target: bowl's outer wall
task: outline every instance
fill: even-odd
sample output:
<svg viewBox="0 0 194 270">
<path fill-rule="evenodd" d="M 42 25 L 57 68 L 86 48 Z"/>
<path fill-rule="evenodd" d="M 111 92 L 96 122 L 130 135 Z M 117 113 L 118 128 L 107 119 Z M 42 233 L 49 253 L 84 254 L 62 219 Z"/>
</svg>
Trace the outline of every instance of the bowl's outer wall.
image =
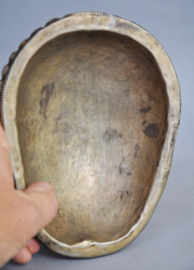
<svg viewBox="0 0 194 270">
<path fill-rule="evenodd" d="M 71 246 L 62 243 L 53 238 L 44 230 L 39 235 L 40 239 L 52 249 L 62 254 L 78 257 L 87 257 L 104 255 L 117 250 L 123 247 L 134 239 L 142 230 L 148 221 L 160 197 L 165 186 L 166 181 L 169 172 L 180 115 L 180 94 L 177 79 L 174 70 L 170 61 L 160 44 L 147 32 L 134 24 L 123 19 L 104 14 L 84 13 L 69 17 L 70 21 L 66 17 L 66 24 L 68 28 L 74 18 L 73 30 L 74 29 L 80 30 L 82 24 L 82 29 L 87 30 L 96 29 L 96 27 L 101 30 L 107 30 L 120 33 L 124 35 L 130 36 L 146 47 L 153 54 L 160 69 L 165 82 L 168 100 L 168 127 L 164 144 L 160 159 L 156 164 L 157 169 L 151 191 L 147 200 L 143 211 L 138 221 L 131 229 L 128 233 L 119 239 L 103 243 L 92 241 L 86 241 Z M 41 29 L 38 29 L 29 40 L 24 41 L 21 45 L 18 51 L 11 55 L 9 64 L 4 69 L 2 75 L 3 78 L 1 82 L 2 93 L 1 98 L 1 118 L 5 124 L 5 129 L 11 146 L 12 154 L 12 161 L 14 173 L 16 180 L 16 184 L 18 188 L 24 188 L 25 181 L 20 175 L 23 171 L 22 165 L 14 161 L 16 156 L 20 150 L 16 147 L 18 143 L 14 112 L 10 106 L 17 99 L 10 95 L 11 79 L 8 75 L 13 73 L 10 69 L 13 63 L 16 65 L 22 60 L 23 46 L 30 44 L 31 39 L 38 31 L 41 35 Z M 48 28 L 45 35 L 47 39 L 49 33 L 54 31 L 49 29 L 49 25 L 54 28 L 56 20 L 47 24 Z M 148 137 L 149 131 L 144 130 L 144 135 Z M 115 22 L 113 27 L 108 21 Z M 165 129 L 165 120 L 164 122 L 164 131 Z M 15 133 L 15 138 L 12 137 Z M 93 26 L 90 25 L 92 21 Z M 18 75 L 16 71 L 15 76 Z M 17 85 L 19 85 L 19 79 Z M 58 27 L 60 28 L 60 23 Z"/>
</svg>

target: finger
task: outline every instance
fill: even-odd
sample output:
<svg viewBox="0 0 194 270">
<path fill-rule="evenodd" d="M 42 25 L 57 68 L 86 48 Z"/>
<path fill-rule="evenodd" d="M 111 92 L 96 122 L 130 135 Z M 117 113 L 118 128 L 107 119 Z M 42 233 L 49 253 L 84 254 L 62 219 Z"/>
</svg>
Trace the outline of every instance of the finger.
<svg viewBox="0 0 194 270">
<path fill-rule="evenodd" d="M 40 248 L 40 244 L 37 242 L 39 241 L 37 241 L 33 238 L 28 241 L 26 246 L 31 253 L 32 254 L 34 254 L 38 252 Z"/>
<path fill-rule="evenodd" d="M 14 183 L 13 179 L 12 168 L 10 158 L 10 153 L 9 144 L 4 131 L 0 124 L 0 184 L 1 188 L 5 188 L 5 187 L 13 189 L 14 187 Z"/>
<path fill-rule="evenodd" d="M 6 136 L 4 130 L 0 124 L 0 148 L 2 148 L 6 149 L 6 150 L 9 154 L 10 150 L 10 149 L 8 141 Z"/>
<path fill-rule="evenodd" d="M 15 261 L 19 263 L 24 264 L 30 261 L 32 256 L 30 255 L 37 253 L 39 251 L 40 247 L 39 243 L 34 239 L 32 239 L 34 238 L 30 239 L 27 243 L 26 247 L 22 248 L 18 253 L 13 259 Z"/>
<path fill-rule="evenodd" d="M 55 216 L 57 212 L 58 204 L 57 200 L 56 193 L 52 185 L 46 182 L 36 182 L 32 184 L 25 190 L 24 194 L 27 195 L 29 200 L 33 203 L 34 208 L 33 206 L 32 212 L 27 215 L 28 220 L 31 220 L 31 227 L 33 231 L 30 233 L 32 233 L 31 237 L 35 236 L 41 229 L 48 225 Z"/>
<path fill-rule="evenodd" d="M 22 264 L 28 263 L 31 259 L 32 258 L 32 254 L 31 253 L 27 247 L 23 247 L 17 254 L 13 259 L 15 262 Z"/>
</svg>

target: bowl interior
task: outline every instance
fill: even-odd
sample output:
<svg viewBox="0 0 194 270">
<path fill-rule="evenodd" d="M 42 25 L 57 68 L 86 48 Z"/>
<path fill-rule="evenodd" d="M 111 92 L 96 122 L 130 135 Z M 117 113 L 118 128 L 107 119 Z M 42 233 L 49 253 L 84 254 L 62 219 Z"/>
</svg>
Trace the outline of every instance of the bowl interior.
<svg viewBox="0 0 194 270">
<path fill-rule="evenodd" d="M 155 178 L 155 174 L 158 166 L 167 128 L 167 118 L 168 102 L 166 94 L 166 87 L 160 71 L 154 58 L 148 50 L 129 37 L 106 31 L 77 31 L 62 35 L 48 42 L 31 58 L 22 76 L 18 91 L 16 120 L 25 179 L 27 186 L 33 182 L 43 180 L 53 184 L 57 192 L 59 207 L 57 216 L 46 229 L 49 234 L 61 242 L 72 245 L 85 240 L 93 240 L 99 242 L 105 242 L 115 240 L 125 235 L 137 223 L 144 208 Z"/>
</svg>

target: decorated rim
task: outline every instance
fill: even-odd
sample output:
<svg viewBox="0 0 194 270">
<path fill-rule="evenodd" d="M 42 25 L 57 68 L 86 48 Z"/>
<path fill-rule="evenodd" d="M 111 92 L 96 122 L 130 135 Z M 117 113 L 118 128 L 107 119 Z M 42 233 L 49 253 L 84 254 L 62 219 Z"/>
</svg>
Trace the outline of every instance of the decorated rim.
<svg viewBox="0 0 194 270">
<path fill-rule="evenodd" d="M 17 92 L 21 77 L 26 66 L 31 58 L 44 44 L 58 36 L 66 33 L 83 30 L 87 31 L 96 30 L 102 30 L 117 33 L 131 38 L 146 48 L 152 54 L 156 61 L 160 70 L 166 85 L 168 101 L 168 123 L 166 137 L 161 154 L 160 160 L 152 188 L 144 208 L 138 221 L 127 234 L 117 240 L 106 242 L 85 241 L 72 245 L 68 245 L 58 241 L 50 235 L 44 229 L 38 234 L 38 238 L 52 250 L 61 254 L 73 257 L 92 257 L 104 255 L 114 252 L 124 247 L 136 238 L 143 229 L 149 220 L 160 198 L 165 187 L 169 172 L 179 123 L 181 102 L 179 84 L 174 69 L 170 60 L 163 48 L 153 36 L 145 30 L 134 23 L 121 18 L 103 13 L 97 13 L 86 12 L 82 13 L 72 14 L 66 16 L 61 19 L 54 19 L 48 22 L 45 26 L 34 31 L 29 38 L 25 40 L 20 44 L 19 49 L 10 56 L 9 63 L 4 68 L 2 72 L 2 79 L 0 84 L 1 90 L 1 121 L 3 125 L 11 147 L 11 160 L 17 189 L 25 189 L 25 182 L 18 138 L 18 134 L 16 124 L 16 112 Z"/>
</svg>

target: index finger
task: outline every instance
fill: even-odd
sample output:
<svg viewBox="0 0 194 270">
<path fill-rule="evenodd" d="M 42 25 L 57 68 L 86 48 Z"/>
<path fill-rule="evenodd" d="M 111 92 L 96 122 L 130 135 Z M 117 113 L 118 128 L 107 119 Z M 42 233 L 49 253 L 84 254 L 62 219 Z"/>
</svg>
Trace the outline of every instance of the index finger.
<svg viewBox="0 0 194 270">
<path fill-rule="evenodd" d="M 8 141 L 5 133 L 1 125 L 0 126 L 0 184 L 1 188 L 6 188 L 4 187 L 10 188 L 14 188 L 14 183 L 12 169 L 10 157 L 10 149 Z"/>
</svg>

